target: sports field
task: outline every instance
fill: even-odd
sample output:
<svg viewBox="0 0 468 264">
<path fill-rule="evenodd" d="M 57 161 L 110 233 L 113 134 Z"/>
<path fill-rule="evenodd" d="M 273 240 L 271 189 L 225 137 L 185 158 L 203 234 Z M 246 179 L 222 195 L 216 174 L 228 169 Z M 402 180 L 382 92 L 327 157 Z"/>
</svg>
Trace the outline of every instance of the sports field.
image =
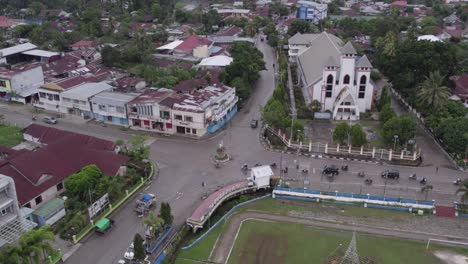
<svg viewBox="0 0 468 264">
<path fill-rule="evenodd" d="M 238 263 L 272 263 L 340 263 L 347 250 L 352 238 L 352 232 L 317 228 L 296 224 L 276 222 L 270 222 L 255 220 L 248 220 L 243 223 L 228 262 L 233 264 Z M 361 263 L 383 263 L 394 264 L 401 263 L 424 264 L 441 263 L 430 251 L 426 251 L 424 243 L 385 237 L 381 237 L 357 233 L 356 238 L 357 253 Z"/>
</svg>

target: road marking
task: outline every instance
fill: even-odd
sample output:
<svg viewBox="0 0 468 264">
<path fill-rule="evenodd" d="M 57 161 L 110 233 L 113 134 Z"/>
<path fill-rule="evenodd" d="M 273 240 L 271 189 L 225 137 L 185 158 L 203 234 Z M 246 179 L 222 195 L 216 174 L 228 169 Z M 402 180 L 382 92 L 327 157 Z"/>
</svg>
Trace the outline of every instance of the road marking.
<svg viewBox="0 0 468 264">
<path fill-rule="evenodd" d="M 177 191 L 175 200 L 177 200 L 183 197 L 183 193 L 182 192 L 178 192 Z"/>
<path fill-rule="evenodd" d="M 316 171 L 314 167 L 313 170 L 313 174 L 316 174 Z"/>
</svg>

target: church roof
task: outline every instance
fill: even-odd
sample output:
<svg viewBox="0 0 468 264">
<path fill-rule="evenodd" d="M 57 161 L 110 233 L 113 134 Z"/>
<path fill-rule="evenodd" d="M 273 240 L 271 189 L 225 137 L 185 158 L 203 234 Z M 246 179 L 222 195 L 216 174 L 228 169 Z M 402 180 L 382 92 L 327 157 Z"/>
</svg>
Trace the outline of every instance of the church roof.
<svg viewBox="0 0 468 264">
<path fill-rule="evenodd" d="M 339 63 L 335 57 L 331 56 L 330 55 L 325 63 L 325 66 L 332 66 L 336 67 L 339 66 Z"/>
<path fill-rule="evenodd" d="M 341 49 L 341 53 L 344 54 L 351 54 L 356 55 L 357 53 L 355 49 L 351 43 L 352 42 L 347 42 Z"/>
<path fill-rule="evenodd" d="M 372 66 L 366 55 L 365 55 L 361 57 L 358 61 L 356 65 L 356 67 L 357 67 L 364 68 L 362 67 L 368 68 L 372 68 Z"/>
<path fill-rule="evenodd" d="M 319 34 L 302 34 L 298 32 L 288 40 L 288 44 L 293 45 L 307 45 L 309 44 L 319 36 L 321 35 Z"/>
</svg>

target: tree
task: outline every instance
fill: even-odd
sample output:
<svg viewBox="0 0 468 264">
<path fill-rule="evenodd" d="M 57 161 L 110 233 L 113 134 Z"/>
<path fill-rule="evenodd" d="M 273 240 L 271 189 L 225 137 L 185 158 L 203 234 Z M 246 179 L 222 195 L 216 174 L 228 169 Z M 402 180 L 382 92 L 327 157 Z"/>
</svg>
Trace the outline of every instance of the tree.
<svg viewBox="0 0 468 264">
<path fill-rule="evenodd" d="M 321 110 L 322 104 L 317 100 L 313 100 L 309 106 L 310 109 L 313 113 L 318 112 Z"/>
<path fill-rule="evenodd" d="M 102 50 L 101 52 L 102 56 L 102 61 L 105 66 L 112 67 L 121 67 L 123 66 L 122 61 L 123 63 L 123 60 L 121 52 L 117 49 L 109 46 L 105 46 Z"/>
<path fill-rule="evenodd" d="M 149 146 L 145 144 L 146 140 L 147 140 L 147 136 L 137 135 L 132 137 L 128 140 L 128 144 L 131 146 L 128 148 L 128 153 L 132 158 L 136 160 L 141 161 L 144 159 L 148 159 L 150 150 Z"/>
<path fill-rule="evenodd" d="M 208 13 L 203 13 L 202 17 L 202 21 L 201 21 L 204 26 L 205 33 L 206 32 L 214 32 L 216 27 L 216 30 L 221 21 L 221 18 L 216 9 L 212 9 L 207 12 Z"/>
<path fill-rule="evenodd" d="M 0 258 L 4 264 L 16 264 L 24 262 L 23 259 L 24 257 L 22 249 L 20 245 L 7 245 L 0 249 Z M 27 262 L 30 260 L 26 261 Z"/>
<path fill-rule="evenodd" d="M 460 202 L 464 204 L 466 204 L 468 201 L 468 181 L 464 180 L 466 181 L 463 181 L 462 185 L 458 190 L 457 188 L 456 194 L 459 195 L 461 194 L 460 198 Z"/>
<path fill-rule="evenodd" d="M 427 200 L 428 194 L 432 189 L 433 191 L 433 186 L 431 185 L 426 185 L 421 188 L 421 193 L 424 193 L 425 195 L 425 200 Z"/>
<path fill-rule="evenodd" d="M 450 94 L 450 89 L 442 84 L 444 80 L 445 76 L 441 75 L 439 71 L 435 71 L 430 73 L 421 84 L 419 88 L 418 96 L 419 102 L 423 104 L 424 106 L 434 110 L 440 109 L 447 101 Z"/>
<path fill-rule="evenodd" d="M 456 118 L 450 118 L 442 122 L 437 130 L 439 137 L 441 137 L 446 145 L 449 152 L 462 156 L 468 154 L 468 119 L 463 116 Z"/>
<path fill-rule="evenodd" d="M 388 57 L 394 57 L 396 53 L 396 47 L 398 40 L 398 38 L 397 33 L 393 32 L 394 31 L 389 31 L 382 39 L 382 37 L 377 39 L 377 41 L 376 46 L 382 50 L 382 53 Z"/>
<path fill-rule="evenodd" d="M 171 213 L 171 208 L 168 202 L 162 202 L 161 205 L 159 215 L 163 220 L 165 224 L 165 225 L 169 226 L 172 225 L 173 221 L 173 216 Z"/>
<path fill-rule="evenodd" d="M 388 103 L 384 105 L 379 113 L 379 121 L 383 124 L 384 124 L 389 120 L 397 116 L 391 107 Z"/>
<path fill-rule="evenodd" d="M 257 28 L 255 26 L 253 22 L 249 22 L 245 27 L 244 29 L 247 36 L 252 37 L 254 37 L 257 32 Z"/>
<path fill-rule="evenodd" d="M 157 2 L 155 2 L 151 7 L 151 11 L 153 15 L 154 16 L 158 18 L 162 17 L 161 16 L 161 7 L 159 3 Z"/>
<path fill-rule="evenodd" d="M 20 237 L 19 244 L 22 249 L 23 258 L 23 262 L 30 263 L 26 258 L 37 264 L 41 263 L 41 259 L 45 259 L 49 254 L 53 252 L 53 248 L 50 242 L 55 240 L 54 233 L 51 231 L 49 226 L 44 226 L 38 229 L 32 230 L 24 234 Z"/>
<path fill-rule="evenodd" d="M 102 176 L 102 173 L 96 165 L 89 165 L 84 167 L 81 171 L 72 175 L 65 179 L 64 185 L 67 190 L 73 197 L 77 197 L 83 200 L 89 201 L 91 192 L 99 181 Z"/>
<path fill-rule="evenodd" d="M 33 11 L 33 16 L 35 16 L 39 15 L 39 14 L 44 7 L 39 1 L 33 1 L 35 2 L 31 2 L 28 7 Z"/>
<path fill-rule="evenodd" d="M 143 239 L 139 233 L 136 233 L 134 237 L 133 243 L 134 245 L 134 257 L 135 259 L 140 261 L 144 260 L 145 256 L 146 256 L 146 252 L 143 245 Z"/>
<path fill-rule="evenodd" d="M 427 16 L 423 18 L 420 23 L 422 33 L 425 34 L 435 34 L 437 31 L 438 22 L 436 18 L 431 16 Z"/>
<path fill-rule="evenodd" d="M 318 30 L 314 25 L 304 20 L 298 19 L 294 21 L 293 21 L 288 29 L 288 35 L 292 36 L 298 33 L 304 34 L 305 33 L 314 33 L 318 32 Z"/>
<path fill-rule="evenodd" d="M 387 104 L 391 105 L 391 100 L 390 87 L 387 85 L 385 85 L 382 89 L 382 91 L 380 95 L 379 101 L 378 102 L 377 107 L 379 111 L 382 111 L 383 106 L 384 106 Z"/>
<path fill-rule="evenodd" d="M 367 141 L 366 134 L 362 128 L 359 124 L 356 124 L 351 127 L 351 142 L 352 146 L 360 147 L 361 146 L 367 143 Z"/>
<path fill-rule="evenodd" d="M 144 219 L 143 222 L 144 225 L 147 230 L 147 234 L 149 235 L 149 238 L 155 238 L 156 234 L 158 234 L 162 229 L 163 223 L 164 225 L 164 221 L 162 218 L 158 217 L 156 217 L 152 211 L 150 211 L 147 218 Z"/>
<path fill-rule="evenodd" d="M 416 129 L 416 123 L 414 119 L 410 116 L 403 116 L 401 117 L 394 117 L 390 119 L 383 125 L 382 130 L 382 139 L 389 144 L 393 143 L 395 134 L 398 137 L 398 142 L 401 144 L 406 144 L 408 140 L 415 137 Z"/>
<path fill-rule="evenodd" d="M 341 122 L 336 126 L 334 131 L 333 134 L 333 141 L 337 142 L 339 144 L 344 144 L 344 143 L 348 138 L 350 132 L 350 128 L 348 124 L 345 122 Z"/>
</svg>

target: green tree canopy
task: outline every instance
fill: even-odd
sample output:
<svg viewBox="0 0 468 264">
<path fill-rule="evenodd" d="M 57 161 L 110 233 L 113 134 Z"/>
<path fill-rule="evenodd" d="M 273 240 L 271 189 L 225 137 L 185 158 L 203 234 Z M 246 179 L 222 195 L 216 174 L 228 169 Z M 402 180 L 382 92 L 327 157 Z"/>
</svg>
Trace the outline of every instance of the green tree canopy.
<svg viewBox="0 0 468 264">
<path fill-rule="evenodd" d="M 133 243 L 134 247 L 134 257 L 136 260 L 143 261 L 146 256 L 146 251 L 144 248 L 143 243 L 143 239 L 139 233 L 136 233 L 134 237 Z"/>
<path fill-rule="evenodd" d="M 410 116 L 403 116 L 401 117 L 394 117 L 390 119 L 383 125 L 382 132 L 382 137 L 386 143 L 391 144 L 394 142 L 394 135 L 398 136 L 398 144 L 402 145 L 406 144 L 408 140 L 415 138 L 416 128 L 416 123 L 414 119 Z"/>
<path fill-rule="evenodd" d="M 102 176 L 102 173 L 96 165 L 89 165 L 83 168 L 82 168 L 80 172 L 74 174 L 66 178 L 64 182 L 64 185 L 67 190 L 72 196 L 81 198 L 82 199 L 89 200 L 89 192 L 92 191 Z"/>
<path fill-rule="evenodd" d="M 165 224 L 169 226 L 172 225 L 173 221 L 173 216 L 171 212 L 171 208 L 169 203 L 165 202 L 162 202 L 161 205 L 159 215 L 163 220 Z"/>
<path fill-rule="evenodd" d="M 350 128 L 347 122 L 340 122 L 335 128 L 335 129 L 333 133 L 333 141 L 339 144 L 344 144 L 348 139 L 349 134 L 350 132 Z"/>
<path fill-rule="evenodd" d="M 430 73 L 421 84 L 417 95 L 420 103 L 425 107 L 433 110 L 437 110 L 442 108 L 446 103 L 450 94 L 450 89 L 442 84 L 445 78 L 445 76 L 440 75 L 439 71 L 435 71 Z"/>
<path fill-rule="evenodd" d="M 379 121 L 383 124 L 384 124 L 389 120 L 394 117 L 396 117 L 396 115 L 392 108 L 391 107 L 389 103 L 388 103 L 384 105 L 379 113 Z"/>
<path fill-rule="evenodd" d="M 298 33 L 304 34 L 305 33 L 316 33 L 319 31 L 318 30 L 314 25 L 309 22 L 308 22 L 304 20 L 298 19 L 294 21 L 293 21 L 288 29 L 288 35 L 292 36 Z"/>
<path fill-rule="evenodd" d="M 362 146 L 367 143 L 367 141 L 366 134 L 363 129 L 359 124 L 356 124 L 351 127 L 351 145 L 354 146 L 358 147 Z"/>
<path fill-rule="evenodd" d="M 468 153 L 468 118 L 464 117 L 460 117 L 452 119 L 448 119 L 441 124 L 438 130 L 444 142 L 447 146 L 449 152 L 457 154 L 464 158 Z"/>
</svg>

